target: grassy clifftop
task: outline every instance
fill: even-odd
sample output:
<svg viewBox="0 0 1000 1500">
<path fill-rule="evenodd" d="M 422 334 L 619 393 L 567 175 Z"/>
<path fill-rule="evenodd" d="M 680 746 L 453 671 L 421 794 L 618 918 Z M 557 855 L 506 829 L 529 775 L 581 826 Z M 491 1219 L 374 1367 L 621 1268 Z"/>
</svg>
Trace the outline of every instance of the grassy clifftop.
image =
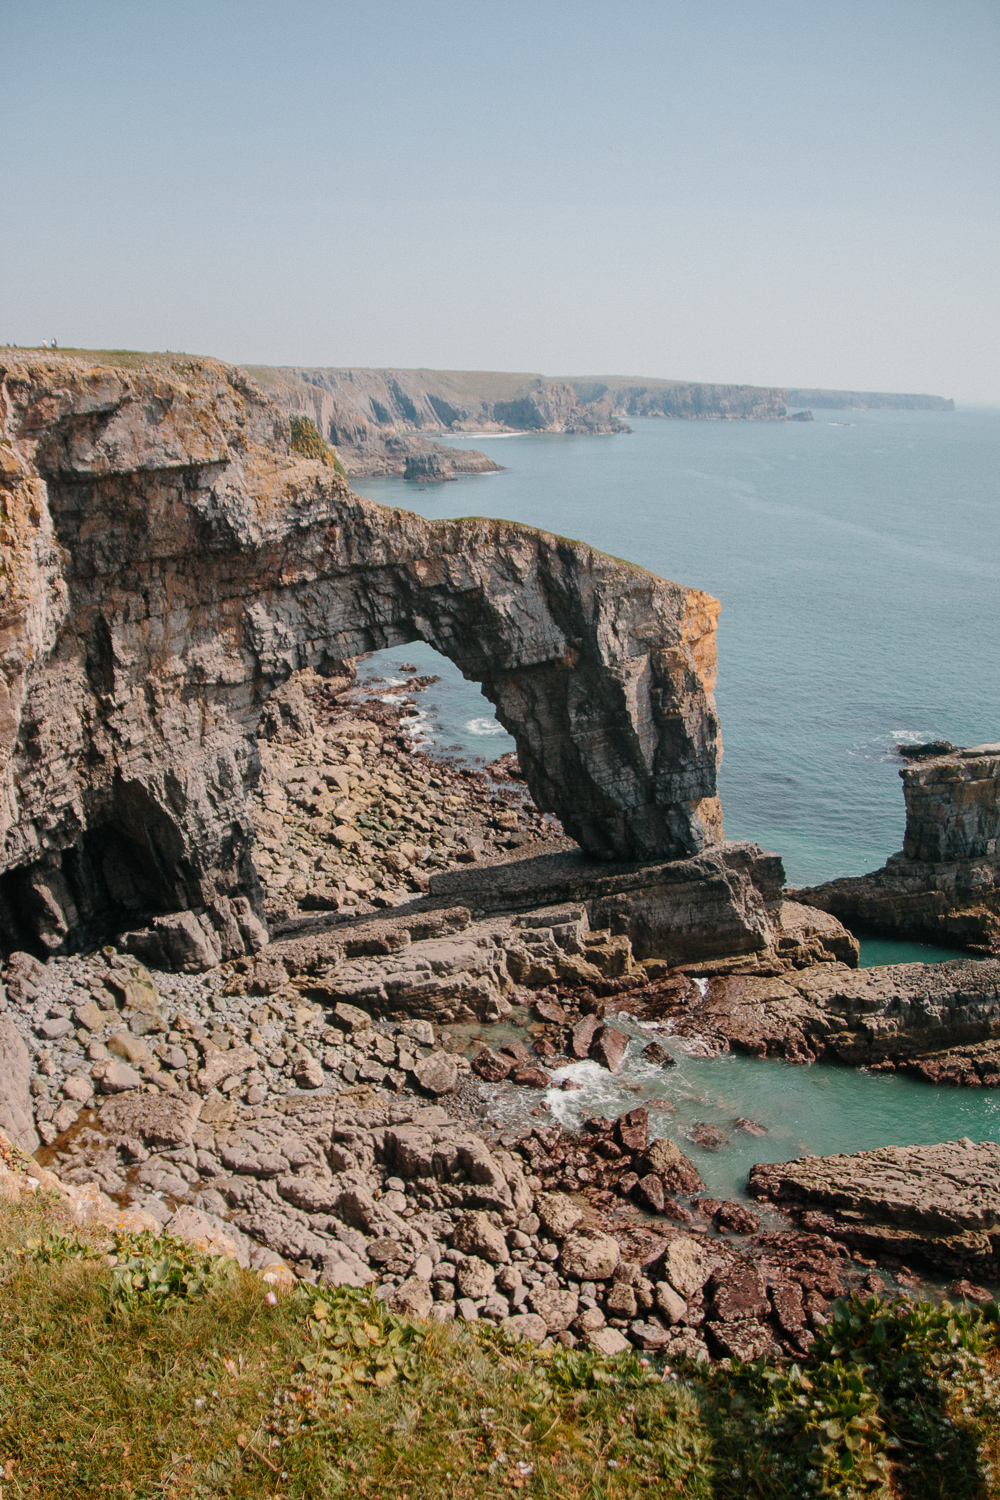
<svg viewBox="0 0 1000 1500">
<path fill-rule="evenodd" d="M 362 1292 L 308 1286 L 276 1293 L 250 1273 L 167 1238 L 115 1239 L 67 1227 L 53 1206 L 36 1200 L 0 1204 L 0 1486 L 5 1497 L 241 1497 L 280 1500 L 349 1496 L 372 1500 L 499 1500 L 514 1493 L 579 1500 L 675 1495 L 697 1500 L 741 1500 L 745 1497 L 863 1496 L 981 1500 L 997 1493 L 997 1307 L 970 1313 L 915 1304 L 840 1306 L 803 1365 L 657 1369 L 632 1353 L 611 1361 L 579 1351 L 508 1343 L 486 1326 L 407 1322 Z"/>
</svg>

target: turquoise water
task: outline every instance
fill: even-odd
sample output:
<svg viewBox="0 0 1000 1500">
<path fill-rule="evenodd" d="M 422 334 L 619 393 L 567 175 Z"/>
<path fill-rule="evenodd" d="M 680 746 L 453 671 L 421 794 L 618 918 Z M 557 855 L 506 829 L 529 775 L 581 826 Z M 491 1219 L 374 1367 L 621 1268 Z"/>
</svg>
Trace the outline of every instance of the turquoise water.
<svg viewBox="0 0 1000 1500">
<path fill-rule="evenodd" d="M 1000 1091 L 944 1088 L 893 1075 L 882 1075 L 826 1064 L 802 1066 L 729 1054 L 714 1058 L 696 1057 L 685 1044 L 644 1029 L 623 1017 L 615 1022 L 636 1037 L 616 1078 L 593 1062 L 575 1063 L 555 1076 L 574 1078 L 584 1086 L 579 1093 L 550 1089 L 545 1096 L 554 1116 L 569 1127 L 596 1113 L 614 1118 L 639 1103 L 663 1097 L 675 1105 L 675 1112 L 650 1110 L 650 1133 L 674 1137 L 696 1165 L 712 1196 L 729 1197 L 743 1191 L 751 1164 L 790 1160 L 806 1152 L 819 1155 L 874 1149 L 881 1146 L 930 1144 L 968 1136 L 976 1141 L 1000 1139 Z M 694 1121 L 709 1123 L 731 1132 L 727 1146 L 710 1153 L 687 1139 L 686 1132 Z M 658 1068 L 641 1058 L 641 1048 L 652 1036 L 667 1046 L 677 1061 L 676 1067 Z M 740 1116 L 767 1127 L 767 1134 L 756 1138 L 732 1127 Z"/>
<path fill-rule="evenodd" d="M 726 750 L 721 783 L 727 835 L 755 839 L 783 856 L 790 884 L 803 884 L 874 869 L 901 846 L 904 817 L 897 743 L 939 737 L 968 744 L 1000 739 L 1000 610 L 996 604 L 1000 570 L 1000 411 L 823 413 L 811 424 L 636 421 L 634 434 L 599 437 L 549 435 L 464 439 L 507 466 L 504 472 L 426 488 L 399 480 L 367 480 L 357 486 L 372 498 L 437 518 L 473 513 L 519 520 L 578 538 L 721 597 L 719 701 Z M 548 1091 L 552 1114 L 570 1124 L 595 1112 L 616 1116 L 642 1099 L 667 1098 L 676 1112 L 650 1113 L 657 1131 L 681 1140 L 716 1197 L 740 1192 L 754 1162 L 961 1138 L 1000 1139 L 1000 1091 L 958 1090 L 821 1064 L 804 1067 L 738 1056 L 698 1057 L 687 1044 L 668 1040 L 679 1066 L 660 1070 L 641 1059 L 642 1031 L 624 1019 L 636 1039 L 617 1079 L 590 1062 L 572 1065 L 582 1092 Z M 407 663 L 442 677 L 422 698 L 422 741 L 437 752 L 489 760 L 512 746 L 478 689 L 426 646 L 414 645 L 370 658 L 362 670 L 383 675 Z M 862 965 L 953 959 L 952 949 L 865 938 Z M 727 1147 L 713 1154 L 685 1140 L 695 1120 L 729 1127 L 741 1115 L 769 1127 L 759 1139 L 733 1130 Z M 519 1120 L 537 1099 L 504 1084 L 497 1091 L 497 1117 Z"/>
<path fill-rule="evenodd" d="M 864 968 L 915 962 L 934 963 L 969 957 L 964 951 L 931 944 L 863 936 L 860 940 L 860 952 L 859 967 Z"/>
<path fill-rule="evenodd" d="M 458 445 L 481 448 L 505 466 L 505 472 L 428 487 L 391 479 L 358 481 L 359 490 L 374 499 L 438 518 L 475 513 L 514 519 L 580 538 L 686 584 L 704 588 L 721 598 L 719 700 L 725 749 L 721 783 L 727 836 L 753 838 L 783 855 L 790 884 L 803 884 L 874 869 L 902 845 L 903 807 L 895 747 L 901 740 L 942 737 L 968 744 L 1000 739 L 1000 609 L 996 603 L 1000 569 L 1000 411 L 968 409 L 955 412 L 821 412 L 813 423 L 730 423 L 635 420 L 633 434 L 598 436 L 540 435 L 464 438 Z M 447 724 L 435 740 L 490 759 L 510 746 L 507 736 L 482 732 L 493 714 L 477 688 L 445 666 Z M 381 654 L 391 661 L 423 663 L 435 655 L 418 646 Z"/>
</svg>

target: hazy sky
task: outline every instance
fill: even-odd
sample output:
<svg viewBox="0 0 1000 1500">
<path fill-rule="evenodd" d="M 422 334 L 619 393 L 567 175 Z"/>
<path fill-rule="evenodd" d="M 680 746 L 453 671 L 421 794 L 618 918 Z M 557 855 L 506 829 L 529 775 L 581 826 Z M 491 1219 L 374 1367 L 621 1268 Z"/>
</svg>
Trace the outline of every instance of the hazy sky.
<svg viewBox="0 0 1000 1500">
<path fill-rule="evenodd" d="M 930 391 L 962 399 L 1000 401 L 998 100 L 1000 7 L 996 0 L 753 0 L 617 0 L 0 0 L 4 127 L 0 164 L 0 341 L 195 350 L 242 362 L 389 365 L 655 375 L 709 380 Z"/>
</svg>

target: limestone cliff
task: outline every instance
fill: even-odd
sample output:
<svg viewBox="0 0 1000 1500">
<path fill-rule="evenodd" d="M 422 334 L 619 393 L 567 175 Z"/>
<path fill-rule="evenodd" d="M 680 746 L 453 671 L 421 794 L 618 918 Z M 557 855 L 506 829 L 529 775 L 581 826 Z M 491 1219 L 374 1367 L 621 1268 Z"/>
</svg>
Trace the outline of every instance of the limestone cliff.
<svg viewBox="0 0 1000 1500">
<path fill-rule="evenodd" d="M 909 763 L 901 769 L 906 807 L 906 827 L 903 850 L 891 857 L 883 868 L 865 876 L 845 878 L 794 893 L 797 900 L 832 913 L 854 929 L 949 944 L 979 952 L 1000 953 L 1000 744 L 991 744 L 958 750 L 947 744 L 901 747 Z"/>
<path fill-rule="evenodd" d="M 453 448 L 424 437 L 422 433 L 504 432 L 522 430 L 576 433 L 628 431 L 627 426 L 608 411 L 582 403 L 568 384 L 533 375 L 419 370 L 253 367 L 252 372 L 288 411 L 308 411 L 327 440 L 336 444 L 351 475 L 398 474 L 413 478 L 447 478 L 459 473 L 495 471 L 500 466 L 480 452 Z"/>
<path fill-rule="evenodd" d="M 717 601 L 560 537 L 498 521 L 432 522 L 360 499 L 332 468 L 291 453 L 288 416 L 246 373 L 206 359 L 96 364 L 78 358 L 7 356 L 0 368 L 0 442 L 3 515 L 3 701 L 0 716 L 0 920 L 5 944 L 54 951 L 141 924 L 151 912 L 184 911 L 211 929 L 223 956 L 263 941 L 244 794 L 259 772 L 255 736 L 265 698 L 298 667 L 326 669 L 357 653 L 425 639 L 480 683 L 515 739 L 532 794 L 592 855 L 630 859 L 687 856 L 722 837 L 716 777 L 721 742 L 713 698 Z"/>
</svg>

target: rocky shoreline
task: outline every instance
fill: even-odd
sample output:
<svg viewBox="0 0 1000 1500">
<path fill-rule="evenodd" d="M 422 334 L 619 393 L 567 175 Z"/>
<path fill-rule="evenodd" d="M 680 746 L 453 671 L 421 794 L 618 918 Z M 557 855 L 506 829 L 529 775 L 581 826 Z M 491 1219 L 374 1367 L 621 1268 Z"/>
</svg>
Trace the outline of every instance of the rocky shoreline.
<svg viewBox="0 0 1000 1500">
<path fill-rule="evenodd" d="M 14 953 L 7 967 L 0 1037 L 8 1062 L 0 1125 L 54 1170 L 68 1190 L 105 1194 L 105 1217 L 196 1238 L 271 1276 L 374 1288 L 395 1307 L 420 1316 L 490 1320 L 525 1338 L 698 1359 L 803 1353 L 836 1295 L 920 1284 L 912 1264 L 968 1280 L 998 1278 L 991 1239 L 937 1232 L 934 1159 L 913 1158 L 927 1221 L 900 1230 L 872 1215 L 887 1195 L 858 1190 L 854 1207 L 835 1211 L 802 1162 L 753 1169 L 750 1192 L 794 1216 L 784 1228 L 740 1202 L 707 1198 L 696 1167 L 644 1107 L 571 1133 L 544 1119 L 513 1134 L 493 1123 L 493 1090 L 502 1083 L 539 1098 L 559 1063 L 585 1056 L 616 1072 L 628 1039 L 613 1021 L 623 1011 L 715 1048 L 860 1063 L 863 1037 L 904 1053 L 914 1041 L 990 1021 L 998 1005 L 980 963 L 858 971 L 837 959 L 838 933 L 785 912 L 786 934 L 762 961 L 760 953 L 678 967 L 636 958 L 629 935 L 590 926 L 594 898 L 529 910 L 485 911 L 448 903 L 431 888 L 482 874 L 497 892 L 505 861 L 551 860 L 553 826 L 533 809 L 510 761 L 476 772 L 408 751 L 404 726 L 420 684 L 364 700 L 347 677 L 333 683 L 305 674 L 277 696 L 261 749 L 263 780 L 251 804 L 273 940 L 255 957 L 219 962 L 173 924 L 156 935 L 183 973 L 152 969 L 120 949 L 39 961 Z M 491 1026 L 522 1014 L 524 1041 Z M 647 1053 L 668 1068 L 671 1054 L 651 1040 Z M 841 1179 L 852 1182 L 857 1158 L 845 1158 Z"/>
<path fill-rule="evenodd" d="M 490 1320 L 530 1339 L 700 1359 L 800 1353 L 842 1290 L 919 1284 L 900 1256 L 964 1277 L 995 1274 L 989 1215 L 1000 1214 L 991 1151 L 959 1144 L 972 1173 L 983 1150 L 981 1227 L 954 1219 L 951 1147 L 891 1163 L 921 1193 L 901 1239 L 877 1196 L 881 1172 L 860 1159 L 759 1169 L 753 1191 L 790 1211 L 794 1223 L 708 1196 L 694 1164 L 645 1107 L 563 1131 L 545 1105 L 556 1072 L 578 1059 L 614 1078 L 631 1043 L 617 1018 L 630 1016 L 703 1049 L 903 1070 L 968 1086 L 996 1086 L 1000 1015 L 997 960 L 858 971 L 858 942 L 833 912 L 786 892 L 781 858 L 752 843 L 724 840 L 716 779 L 721 745 L 714 698 L 716 600 L 565 539 L 495 521 L 430 522 L 360 500 L 331 466 L 293 452 L 287 418 L 245 374 L 205 360 L 169 370 L 111 369 L 55 358 L 3 367 L 4 597 L 0 913 L 6 959 L 0 1023 L 0 1130 L 60 1180 L 83 1214 L 198 1239 L 274 1278 L 374 1287 L 396 1307 L 421 1316 Z M 421 679 L 401 660 L 402 688 L 355 685 L 354 656 L 417 639 L 439 647 L 485 688 L 519 753 L 481 771 L 448 764 L 412 749 Z M 955 753 L 962 766 L 928 764 L 908 782 L 936 859 L 995 857 L 995 746 Z M 856 1201 L 836 1197 L 862 1167 L 876 1187 Z M 499 1098 L 522 1100 L 517 1130 L 502 1122 Z M 670 1051 L 651 1037 L 643 1057 L 669 1070 Z"/>
</svg>

